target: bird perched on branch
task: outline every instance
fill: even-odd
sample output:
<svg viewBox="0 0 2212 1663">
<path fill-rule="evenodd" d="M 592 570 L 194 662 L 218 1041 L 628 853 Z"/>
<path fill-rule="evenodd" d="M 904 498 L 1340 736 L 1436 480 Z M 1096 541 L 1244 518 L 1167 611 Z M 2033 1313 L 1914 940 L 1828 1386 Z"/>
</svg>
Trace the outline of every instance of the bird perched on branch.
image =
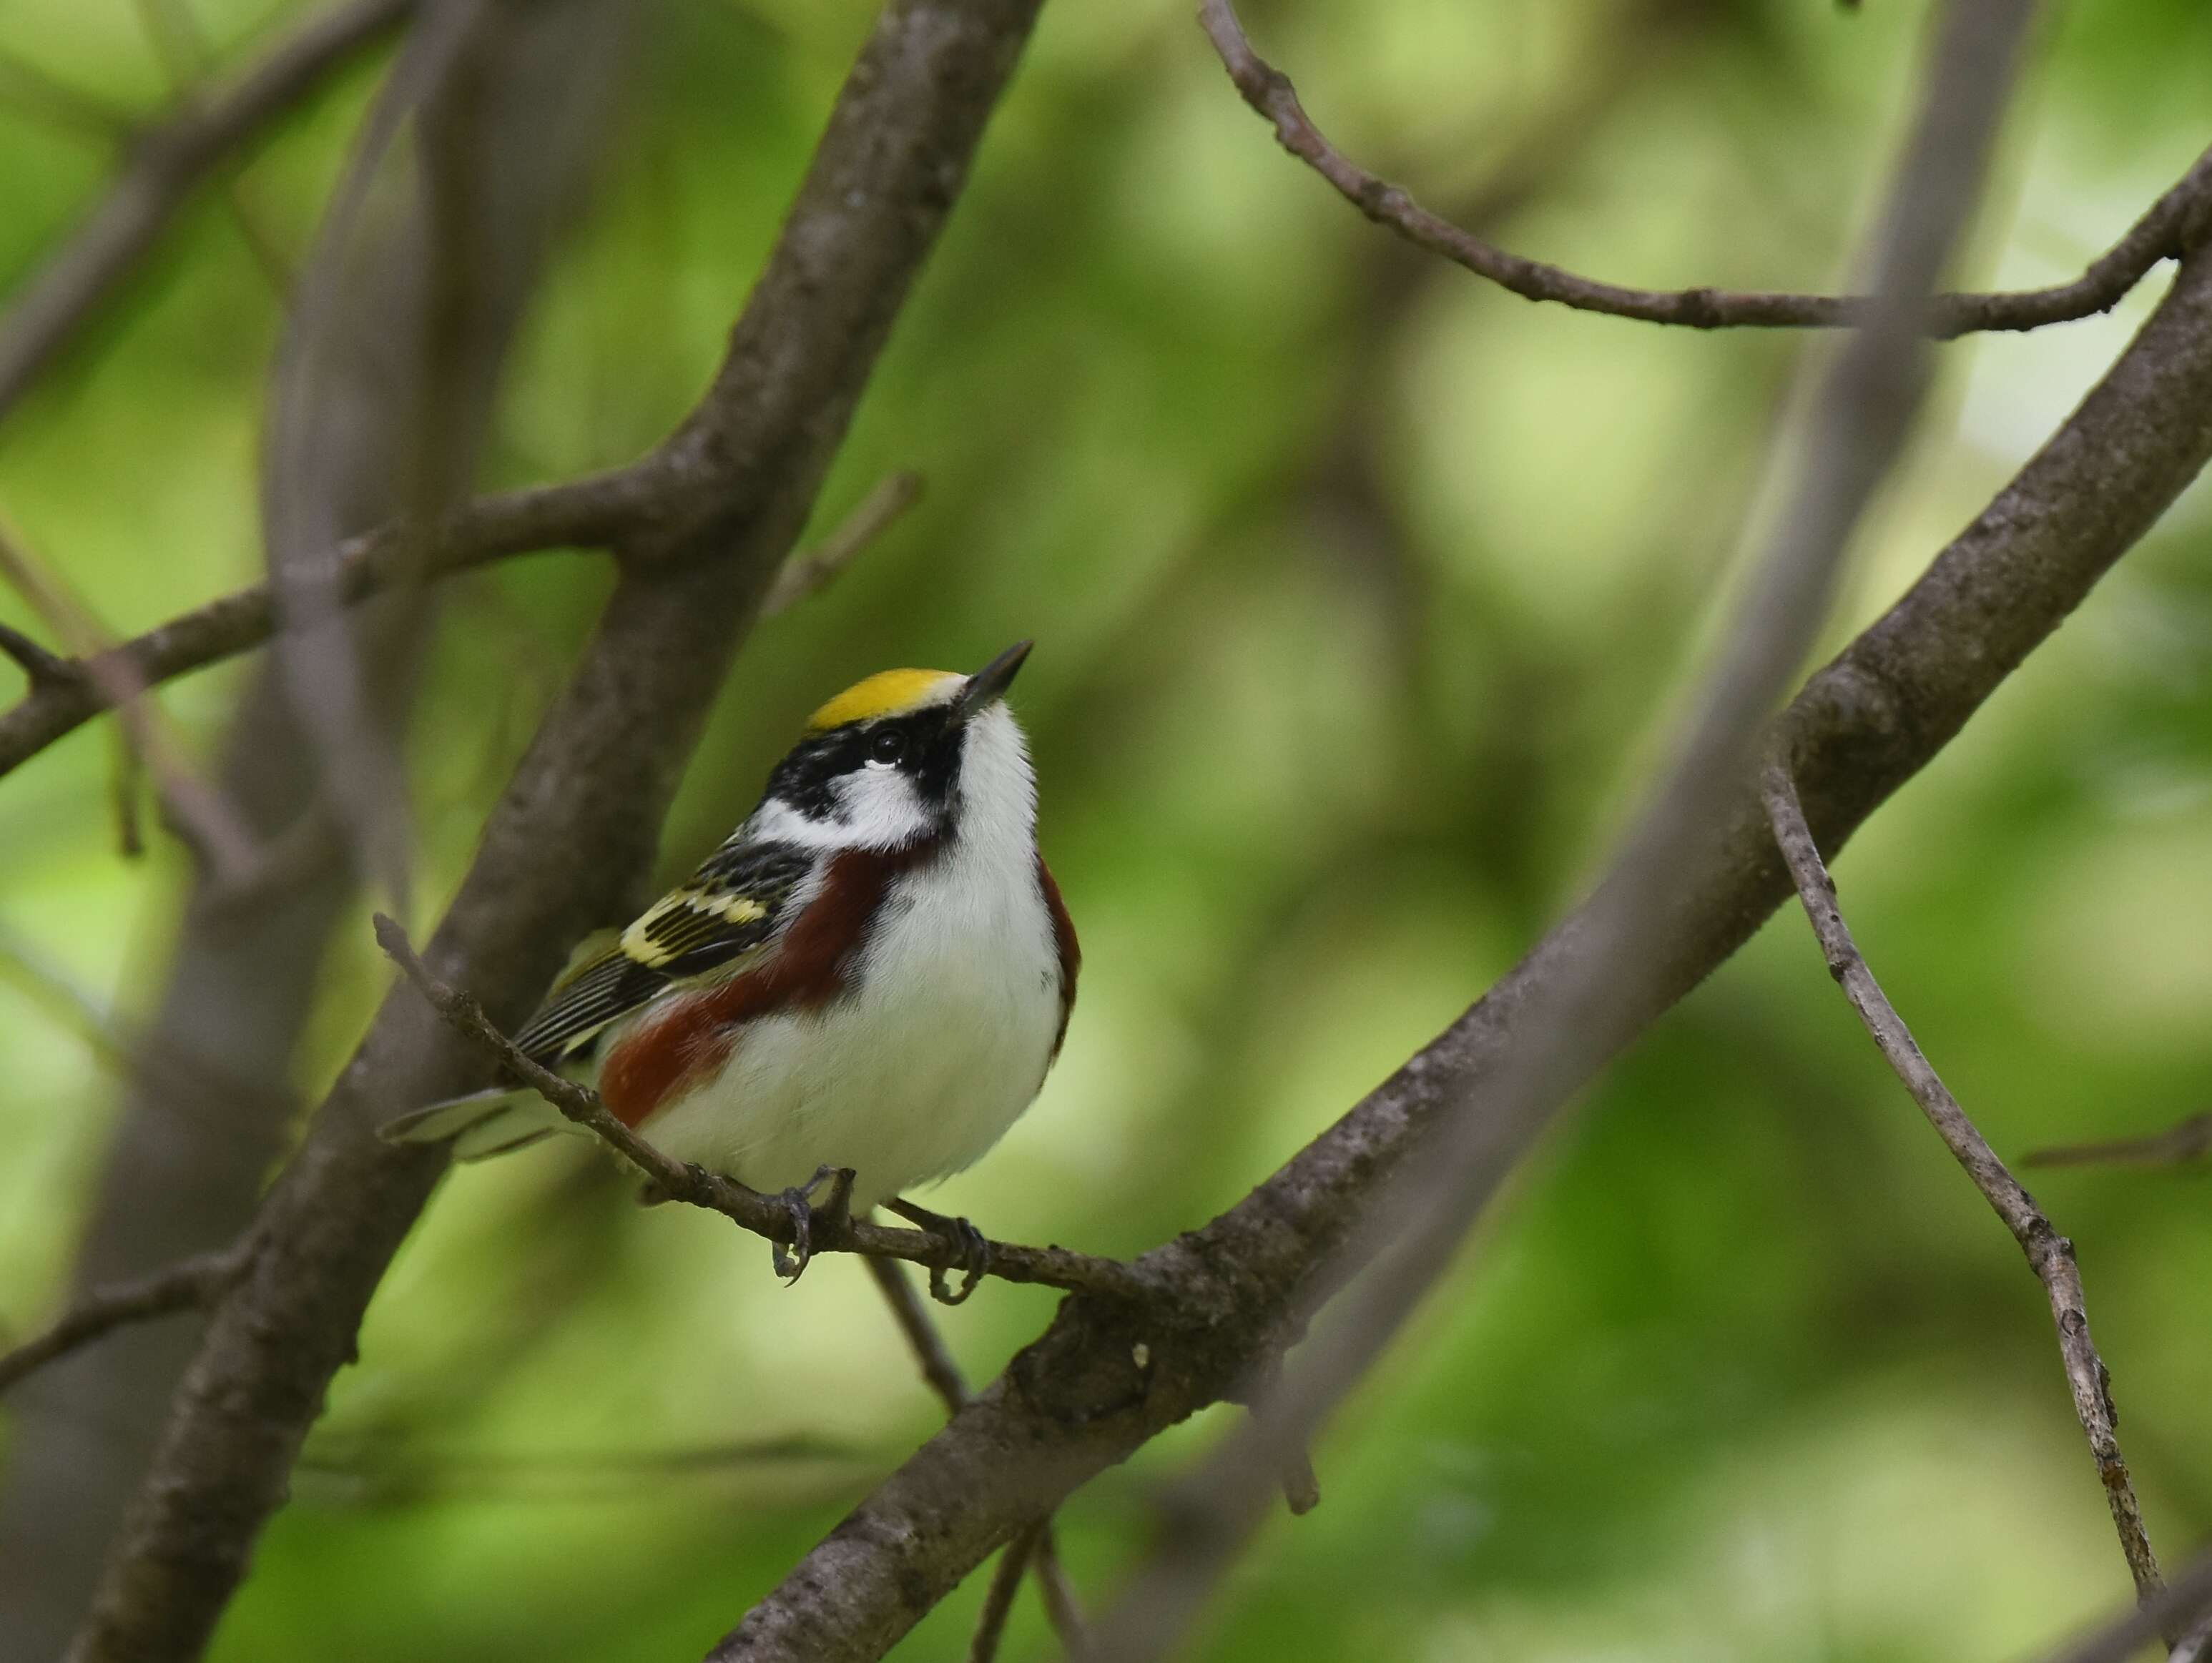
<svg viewBox="0 0 2212 1663">
<path fill-rule="evenodd" d="M 960 1241 L 972 1282 L 984 1249 L 974 1228 L 899 1199 L 904 1190 L 965 1168 L 993 1146 L 1033 1101 L 1060 1047 L 1073 1000 L 1080 955 L 1072 923 L 1036 844 L 1036 788 L 1023 734 L 1002 698 L 1030 649 L 1024 640 L 973 675 L 897 669 L 870 677 L 821 707 L 770 777 L 759 806 L 690 877 L 623 929 L 586 942 L 515 1041 L 533 1059 L 596 1087 L 610 1111 L 667 1154 L 782 1197 L 793 1209 L 803 1270 L 811 1194 L 826 1180 L 836 1206 L 880 1205 Z M 383 1128 L 393 1142 L 452 1141 L 461 1160 L 504 1154 L 573 1126 L 532 1090 L 489 1091 L 410 1113 Z"/>
</svg>

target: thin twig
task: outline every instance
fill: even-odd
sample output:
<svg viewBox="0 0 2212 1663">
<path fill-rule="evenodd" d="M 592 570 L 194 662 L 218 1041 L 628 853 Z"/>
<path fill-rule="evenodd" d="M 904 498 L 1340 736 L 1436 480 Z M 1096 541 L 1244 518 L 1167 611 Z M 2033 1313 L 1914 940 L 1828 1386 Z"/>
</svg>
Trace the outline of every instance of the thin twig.
<svg viewBox="0 0 2212 1663">
<path fill-rule="evenodd" d="M 23 671 L 32 688 L 70 683 L 80 673 L 70 660 L 50 651 L 27 634 L 5 623 L 0 622 L 0 652 L 14 661 Z"/>
<path fill-rule="evenodd" d="M 920 501 L 925 485 L 921 474 L 907 470 L 886 476 L 814 548 L 795 554 L 785 564 L 763 601 L 761 616 L 769 617 L 784 611 L 821 590 L 843 572 L 873 541 Z"/>
<path fill-rule="evenodd" d="M 1794 889 L 1773 841 L 1753 767 L 1707 817 L 1725 828 L 1712 871 L 1671 875 L 1680 901 L 1626 1023 L 1593 1035 L 1541 1102 L 1509 1119 L 1498 1091 L 1560 990 L 1582 975 L 1601 907 L 1595 896 L 1570 912 L 1458 1019 L 1249 1193 L 1210 1223 L 1146 1255 L 1199 1322 L 1151 1336 L 1146 1358 L 1133 1357 L 1127 1315 L 1072 1299 L 993 1388 L 857 1505 L 712 1654 L 721 1663 L 817 1663 L 824 1657 L 871 1658 L 981 1565 L 1033 1511 L 1133 1455 L 1164 1427 L 1232 1395 L 1341 1281 L 1341 1248 L 1408 1163 L 1431 1162 L 1458 1128 L 1488 1126 L 1492 1141 L 1468 1186 L 1496 1192 L 1599 1069 L 1736 952 Z M 2149 319 L 2050 439 L 1885 613 L 1805 683 L 1780 720 L 1813 826 L 1835 847 L 1926 768 L 2212 463 L 2212 247 L 2192 252 Z M 1025 1484 L 995 1483 L 1017 1449 Z"/>
<path fill-rule="evenodd" d="M 994 1569 L 969 1647 L 969 1663 L 994 1663 L 1006 1622 L 1043 1526 L 1036 1524 L 1020 1531 L 1006 1543 Z"/>
<path fill-rule="evenodd" d="M 12 983 L 82 1041 L 103 1065 L 118 1071 L 131 1066 L 133 1045 L 118 1032 L 107 1010 L 64 967 L 51 959 L 31 940 L 0 920 L 0 980 Z"/>
<path fill-rule="evenodd" d="M 125 854 L 137 853 L 136 777 L 140 762 L 150 773 L 172 824 L 227 883 L 243 878 L 258 862 L 258 844 L 239 811 L 208 779 L 165 725 L 164 718 L 128 659 L 112 651 L 112 640 L 88 608 L 33 549 L 3 514 L 0 514 L 0 579 L 4 579 L 71 647 L 74 668 L 92 683 L 118 713 L 122 731 L 115 793 Z M 59 687 L 50 677 L 46 689 L 33 688 L 33 698 Z"/>
<path fill-rule="evenodd" d="M 615 472 L 475 500 L 426 527 L 392 523 L 343 541 L 333 554 L 338 598 L 351 605 L 404 581 L 464 571 L 493 559 L 565 547 L 604 549 L 626 535 L 643 535 L 666 509 L 654 502 L 672 481 L 665 452 L 657 451 Z M 102 653 L 148 689 L 234 656 L 266 642 L 276 628 L 276 610 L 269 586 L 257 583 L 196 607 Z M 71 665 L 70 677 L 37 688 L 0 716 L 0 776 L 116 702 L 94 665 Z"/>
<path fill-rule="evenodd" d="M 127 141 L 137 125 L 131 112 L 58 77 L 12 50 L 0 46 L 0 100 L 18 112 L 38 114 L 57 127 L 70 130 L 111 145 Z"/>
<path fill-rule="evenodd" d="M 2212 1619 L 2212 1551 L 2206 1551 L 2189 1564 L 2158 1594 L 2077 1642 L 2051 1654 L 2047 1663 L 2124 1663 L 2162 1636 L 2191 1631 L 2193 1625 Z M 2204 1655 L 2200 1642 L 2196 1660 L 2191 1660 L 2177 1647 L 2172 1663 L 2200 1663 Z M 2194 1641 L 2202 1630 L 2191 1634 Z"/>
<path fill-rule="evenodd" d="M 438 104 L 477 96 L 465 59 L 490 17 L 488 0 L 447 0 L 427 8 L 410 31 L 362 123 L 321 220 L 277 355 L 263 470 L 263 529 L 280 627 L 272 650 L 341 839 L 362 877 L 399 913 L 409 910 L 414 850 L 408 778 L 392 725 L 379 713 L 362 636 L 350 618 L 331 544 L 332 507 L 359 490 L 350 405 L 361 392 L 346 380 L 346 361 L 362 331 L 380 335 L 390 322 L 365 310 L 379 282 L 369 277 L 366 294 L 349 283 L 349 275 L 378 264 L 356 241 L 386 161 L 410 123 L 432 131 Z M 426 379 L 408 377 L 395 431 L 404 434 L 375 483 L 379 495 L 410 519 L 427 520 L 466 492 L 465 478 L 443 471 L 470 446 L 444 427 L 460 388 L 442 385 L 432 363 L 459 364 L 463 334 L 439 338 L 465 315 L 463 227 L 470 215 L 435 207 L 453 184 L 449 149 L 424 143 L 416 161 L 426 205 L 418 222 L 424 244 L 402 258 L 408 275 L 386 282 L 427 285 L 419 341 L 405 349 Z M 386 625 L 396 632 L 421 626 L 420 615 Z M 419 601 L 421 586 L 402 580 L 401 595 Z"/>
<path fill-rule="evenodd" d="M 1229 0 L 1202 0 L 1200 19 L 1244 101 L 1272 124 L 1281 147 L 1308 164 L 1365 215 L 1411 241 L 1529 300 L 1557 302 L 1574 309 L 1646 322 L 1695 328 L 1834 328 L 1863 325 L 1870 317 L 1873 296 L 1731 292 L 1703 286 L 1676 291 L 1648 291 L 1598 281 L 1498 248 L 1423 207 L 1407 191 L 1369 173 L 1334 147 L 1307 115 L 1289 78 L 1256 54 Z M 2203 229 L 2212 203 L 2212 149 L 2208 149 L 2176 185 L 2159 198 L 2113 246 L 2071 282 L 2033 291 L 1946 294 L 1933 300 L 1925 327 L 1932 337 L 1945 340 L 1973 332 L 2028 331 L 2108 311 L 2163 259 L 2178 258 Z"/>
<path fill-rule="evenodd" d="M 1333 1288 L 1368 1265 L 1360 1293 L 1235 1434 L 1166 1496 L 1154 1549 L 1100 1630 L 1100 1654 L 1115 1663 L 1150 1663 L 1171 1653 L 1253 1537 L 1285 1471 L 1385 1350 L 1458 1251 L 1502 1176 L 1498 1147 L 1541 1120 L 1635 1031 L 1664 978 L 1685 896 L 1712 871 L 1733 797 L 1756 758 L 1759 732 L 1816 636 L 1853 531 L 1901 450 L 1927 388 L 1926 307 L 1978 194 L 2034 8 L 2033 0 L 1955 0 L 1942 15 L 1909 131 L 1863 259 L 1876 300 L 1865 323 L 1820 361 L 1796 442 L 1775 450 L 1773 464 L 1787 483 L 1751 586 L 1698 696 L 1693 717 L 1589 902 L 1578 913 L 1565 970 L 1543 996 L 1518 1011 L 1516 1041 L 1476 1104 L 1462 1102 L 1422 1158 L 1379 1187 L 1320 1281 Z"/>
<path fill-rule="evenodd" d="M 2057 1234 L 2036 1203 L 2001 1161 L 1936 1073 L 1875 978 L 1842 916 L 1835 889 L 1806 821 L 1789 770 L 1777 759 L 1765 766 L 1763 793 L 1774 834 L 1829 967 L 1874 1041 L 1953 1155 L 2014 1237 L 2048 1295 L 2076 1412 L 2102 1482 L 2123 1551 L 2139 1599 L 2148 1599 L 2164 1586 L 2117 1437 L 2109 1374 L 2091 1338 L 2073 1244 Z"/>
<path fill-rule="evenodd" d="M 209 79 L 215 71 L 216 54 L 189 8 L 179 0 L 137 0 L 142 28 L 163 66 L 177 111 L 205 107 Z M 274 238 L 266 233 L 252 208 L 244 181 L 235 175 L 222 181 L 221 190 L 231 218 L 248 251 L 280 304 L 285 303 L 293 286 L 291 271 Z"/>
<path fill-rule="evenodd" d="M 0 415 L 4 415 L 89 315 L 115 292 L 197 188 L 229 158 L 310 95 L 337 67 L 400 24 L 415 0 L 349 0 L 312 16 L 226 84 L 139 137 L 125 169 L 21 290 L 0 322 Z"/>
<path fill-rule="evenodd" d="M 2051 1166 L 2091 1164 L 2120 1164 L 2150 1167 L 2175 1166 L 2201 1162 L 2212 1154 L 2212 1110 L 2190 1115 L 2163 1132 L 2143 1137 L 2055 1146 L 2033 1150 L 2022 1156 L 2022 1165 Z"/>
<path fill-rule="evenodd" d="M 447 1023 L 489 1052 L 570 1120 L 592 1132 L 652 1180 L 665 1198 L 717 1211 L 770 1241 L 789 1244 L 796 1239 L 793 1221 L 784 1205 L 743 1185 L 665 1155 L 615 1117 L 593 1089 L 557 1075 L 530 1059 L 494 1025 L 471 996 L 441 981 L 422 963 L 400 926 L 380 913 L 374 926 L 380 946 Z M 993 1241 L 988 1244 L 988 1274 L 1015 1283 L 1038 1284 L 1127 1301 L 1141 1301 L 1151 1292 L 1150 1286 L 1125 1265 L 1053 1247 L 1040 1248 Z M 813 1252 L 849 1252 L 946 1269 L 966 1263 L 961 1246 L 922 1231 L 885 1227 L 863 1219 L 817 1218 L 811 1243 Z"/>
<path fill-rule="evenodd" d="M 222 1249 L 195 1256 L 137 1280 L 94 1290 L 37 1335 L 0 1355 L 0 1391 L 3 1391 L 38 1369 L 102 1337 L 119 1326 L 210 1306 L 251 1266 L 254 1244 L 250 1237 Z"/>
<path fill-rule="evenodd" d="M 948 1415 L 957 1415 L 969 1401 L 969 1387 L 920 1295 L 898 1264 L 887 1259 L 870 1258 L 864 1261 L 913 1351 L 925 1379 L 945 1405 Z M 1049 1620 L 1070 1663 L 1079 1663 L 1087 1654 L 1087 1624 L 1069 1575 L 1059 1557 L 1050 1518 L 1033 1527 L 1034 1543 L 1024 1554 L 1033 1569 Z M 1006 1575 L 1006 1561 L 1001 1559 L 1000 1576 Z M 992 1599 L 997 1597 L 999 1585 L 994 1581 Z M 987 1621 L 992 1600 L 987 1598 Z M 979 1628 L 976 1646 L 983 1640 Z"/>
<path fill-rule="evenodd" d="M 1076 1596 L 1073 1579 L 1060 1557 L 1055 1526 L 1049 1517 L 1041 1525 L 1031 1563 L 1043 1599 L 1048 1621 L 1060 1642 L 1066 1663 L 1086 1663 L 1091 1654 L 1089 1623 Z"/>
<path fill-rule="evenodd" d="M 896 1261 L 872 1257 L 864 1261 L 870 1277 L 875 1281 L 914 1355 L 925 1380 L 944 1404 L 948 1416 L 957 1414 L 969 1400 L 969 1388 L 963 1375 L 944 1343 L 942 1336 L 916 1290 Z"/>
</svg>

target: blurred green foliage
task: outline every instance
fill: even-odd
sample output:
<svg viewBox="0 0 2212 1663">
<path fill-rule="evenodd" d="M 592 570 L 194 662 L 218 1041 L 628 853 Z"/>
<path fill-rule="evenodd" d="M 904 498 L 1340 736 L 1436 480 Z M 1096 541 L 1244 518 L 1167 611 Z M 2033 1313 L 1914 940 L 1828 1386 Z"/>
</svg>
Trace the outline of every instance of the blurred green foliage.
<svg viewBox="0 0 2212 1663">
<path fill-rule="evenodd" d="M 990 1160 L 939 1193 L 1000 1235 L 1131 1253 L 1229 1205 L 1473 998 L 1575 894 L 1656 755 L 1683 676 L 1708 645 L 1802 339 L 1663 331 L 1528 306 L 1393 244 L 1282 155 L 1230 89 L 1181 0 L 1054 0 L 963 205 L 895 340 L 823 501 L 823 526 L 893 468 L 925 472 L 928 497 L 828 593 L 761 629 L 741 660 L 668 829 L 671 873 L 724 835 L 813 702 L 887 664 L 975 665 L 1018 634 L 1041 643 L 1019 692 L 1042 766 L 1046 843 L 1083 932 L 1087 968 L 1067 1053 L 1038 1105 Z M 1863 1038 L 1793 914 L 1666 1021 L 1547 1145 L 1316 1456 L 1325 1504 L 1269 1528 L 1211 1630 L 1212 1659 L 2007 1659 L 2120 1601 L 2126 1585 L 2033 1279 Z M 641 1660 L 696 1655 L 939 1417 L 859 1268 L 828 1260 L 783 1292 L 760 1245 L 708 1216 L 644 1211 L 592 1150 L 567 1144 L 453 1176 L 395 1266 L 216 1656 Z M 1939 1065 L 2001 1150 L 2156 1129 L 2212 1102 L 2212 537 L 2200 489 L 1838 864 L 1862 944 Z M 1827 287 L 1893 140 L 1923 9 L 1802 0 L 1254 0 L 1247 21 L 1345 147 L 1509 246 L 1627 282 Z M 590 215 L 556 266 L 512 370 L 489 484 L 545 479 L 628 458 L 660 434 L 703 385 L 872 10 L 862 0 L 727 0 L 661 7 Z M 252 465 L 280 300 L 216 195 L 0 434 L 0 504 L 117 629 L 137 628 L 258 574 Z M 57 1011 L 64 981 L 127 1026 L 159 983 L 185 857 L 116 855 L 96 727 L 0 784 L 0 1302 L 21 1326 L 60 1288 L 118 1095 L 109 1061 Z M 2063 7 L 2043 38 L 1966 276 L 1994 287 L 2070 276 L 2181 172 L 2201 144 L 2212 13 L 2191 0 Z M 2038 1186 L 2080 1253 L 2153 1533 L 2173 1557 L 2212 1533 L 2212 1344 L 2196 1303 L 2212 1272 L 2212 1197 L 2197 1174 L 2075 1172 Z M 609 586 L 598 558 L 547 554 L 453 583 L 413 743 L 424 892 L 441 895 Z M 1864 541 L 1832 640 L 1877 613 L 2066 411 L 2149 303 L 2102 320 L 1946 348 L 1937 406 Z M 0 97 L 0 280 L 11 290 L 104 177 L 97 147 Z M 125 0 L 21 0 L 0 13 L 0 46 L 125 107 L 159 102 L 157 63 Z M 366 68 L 281 131 L 239 178 L 238 201 L 282 247 L 303 249 L 373 79 Z M 1222 1429 L 1210 1416 L 1079 1495 L 1063 1517 L 1066 1556 L 1096 1600 L 1145 1539 L 1148 1488 Z M 363 910 L 333 953 L 301 1089 L 329 1078 L 386 983 Z M 1049 1296 L 994 1284 L 943 1324 L 979 1380 L 1045 1321 Z M 234 666 L 174 685 L 164 702 L 206 751 L 241 680 Z M 981 1578 L 921 1627 L 899 1657 L 961 1657 Z M 241 52 L 273 21 L 263 0 L 199 0 L 210 34 Z M 1025 1594 L 1009 1654 L 1048 1643 Z"/>
</svg>

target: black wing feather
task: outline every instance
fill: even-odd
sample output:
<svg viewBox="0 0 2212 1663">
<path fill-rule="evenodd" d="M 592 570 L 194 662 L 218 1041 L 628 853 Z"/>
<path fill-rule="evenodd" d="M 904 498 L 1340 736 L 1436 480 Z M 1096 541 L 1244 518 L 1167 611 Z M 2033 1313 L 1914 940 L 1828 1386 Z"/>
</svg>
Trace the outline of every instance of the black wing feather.
<svg viewBox="0 0 2212 1663">
<path fill-rule="evenodd" d="M 772 940 L 788 923 L 792 895 L 818 862 L 818 854 L 787 844 L 732 842 L 716 851 L 694 874 L 630 925 L 614 945 L 561 982 L 516 1036 L 517 1045 L 535 1059 L 549 1064 L 615 1019 L 636 1009 L 672 985 L 711 973 Z"/>
</svg>

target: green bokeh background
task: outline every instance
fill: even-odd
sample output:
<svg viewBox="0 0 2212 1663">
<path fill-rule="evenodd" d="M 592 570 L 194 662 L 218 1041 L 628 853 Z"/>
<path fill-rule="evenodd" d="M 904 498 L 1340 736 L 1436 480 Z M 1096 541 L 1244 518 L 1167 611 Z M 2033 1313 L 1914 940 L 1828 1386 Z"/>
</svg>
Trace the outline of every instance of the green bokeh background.
<svg viewBox="0 0 2212 1663">
<path fill-rule="evenodd" d="M 927 497 L 830 592 L 757 631 L 734 673 L 667 830 L 670 875 L 723 835 L 813 703 L 887 664 L 971 666 L 1019 634 L 1040 642 L 1018 700 L 1040 757 L 1046 845 L 1084 936 L 1084 991 L 1063 1061 L 1036 1108 L 986 1163 L 937 1193 L 1000 1235 L 1132 1253 L 1230 1205 L 1470 1001 L 1577 893 L 1634 799 L 1719 622 L 1802 338 L 1665 331 L 1529 305 L 1392 243 L 1280 152 L 1231 89 L 1182 0 L 1053 0 L 958 211 L 900 327 L 823 501 L 824 527 L 893 468 L 925 473 Z M 2127 1584 L 2033 1278 L 1874 1053 L 1789 915 L 1668 1018 L 1537 1152 L 1417 1322 L 1316 1450 L 1324 1505 L 1270 1526 L 1209 1629 L 1209 1659 L 2002 1660 L 2123 1601 Z M 708 1216 L 642 1210 L 592 1150 L 567 1144 L 450 1178 L 396 1264 L 214 1653 L 218 1659 L 662 1659 L 696 1655 L 939 1417 L 859 1267 L 825 1260 L 787 1293 L 759 1244 Z M 2156 1129 L 2212 1102 L 2212 523 L 2197 490 L 1838 863 L 1859 938 L 1933 1057 L 2000 1150 Z M 1601 276 L 1650 285 L 1832 286 L 1893 143 L 1925 21 L 1921 5 L 1782 0 L 1253 0 L 1246 20 L 1341 144 L 1487 235 Z M 872 9 L 860 0 L 702 0 L 659 9 L 588 215 L 555 266 L 511 368 L 487 484 L 522 483 L 626 460 L 663 433 L 703 385 Z M 259 573 L 252 473 L 280 298 L 214 197 L 0 432 L 0 507 L 118 630 L 137 629 Z M 59 1014 L 58 977 L 126 1027 L 159 986 L 185 857 L 166 841 L 134 865 L 112 849 L 103 735 L 90 728 L 0 784 L 0 1313 L 21 1328 L 58 1299 L 119 1095 L 101 1050 Z M 2191 0 L 2079 0 L 2044 29 L 1962 276 L 1982 287 L 2070 276 L 2183 170 L 2203 143 L 2212 13 Z M 2064 1172 L 2038 1189 L 2080 1253 L 2150 1526 L 2172 1559 L 2212 1533 L 2212 1192 L 2191 1173 Z M 553 553 L 453 582 L 413 746 L 425 925 L 610 584 L 600 559 Z M 2162 275 L 2108 319 L 1950 346 L 1917 446 L 1861 538 L 1830 646 L 1885 606 L 2063 416 L 2154 299 Z M 0 96 L 0 279 L 12 291 L 106 174 L 99 147 Z M 17 0 L 0 10 L 0 47 L 130 108 L 160 103 L 160 66 L 125 0 Z M 302 251 L 374 78 L 368 65 L 286 125 L 240 178 L 249 209 L 283 247 Z M 1146 1539 L 1150 1495 L 1229 1425 L 1220 1411 L 1093 1484 L 1062 1514 L 1066 1557 L 1097 1604 Z M 334 950 L 300 1084 L 320 1089 L 387 981 L 362 906 Z M 942 1321 L 964 1366 L 986 1378 L 1049 1316 L 1049 1295 L 995 1284 Z M 234 666 L 175 683 L 163 701 L 205 754 L 242 682 Z M 963 1656 L 979 1577 L 896 1652 L 915 1661 Z M 253 0 L 199 0 L 209 33 L 241 52 L 283 15 Z M 1008 1654 L 1050 1643 L 1024 1595 Z"/>
</svg>

